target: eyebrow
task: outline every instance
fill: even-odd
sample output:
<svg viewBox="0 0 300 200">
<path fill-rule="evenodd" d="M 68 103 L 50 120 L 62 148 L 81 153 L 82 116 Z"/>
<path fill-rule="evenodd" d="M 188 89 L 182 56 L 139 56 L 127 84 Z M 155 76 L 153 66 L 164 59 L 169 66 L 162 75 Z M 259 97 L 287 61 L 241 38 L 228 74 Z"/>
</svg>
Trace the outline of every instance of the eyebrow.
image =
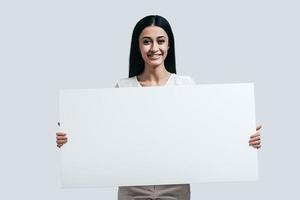
<svg viewBox="0 0 300 200">
<path fill-rule="evenodd" d="M 147 36 L 146 36 L 141 39 L 153 39 L 151 37 Z M 162 38 L 166 38 L 166 36 L 159 36 L 157 37 L 158 39 Z"/>
</svg>

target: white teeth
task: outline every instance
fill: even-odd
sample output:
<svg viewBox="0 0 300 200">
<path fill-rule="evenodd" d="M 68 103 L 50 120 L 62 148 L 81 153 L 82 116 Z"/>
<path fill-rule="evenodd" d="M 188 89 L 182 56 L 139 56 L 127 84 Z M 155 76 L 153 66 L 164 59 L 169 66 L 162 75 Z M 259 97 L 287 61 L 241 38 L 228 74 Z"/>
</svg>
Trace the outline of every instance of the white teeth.
<svg viewBox="0 0 300 200">
<path fill-rule="evenodd" d="M 157 58 L 161 56 L 161 54 L 154 54 L 152 55 L 148 55 L 148 56 L 153 58 Z"/>
<path fill-rule="evenodd" d="M 161 57 L 157 55 L 153 55 L 148 57 L 150 58 L 148 59 L 156 60 L 160 58 Z"/>
</svg>

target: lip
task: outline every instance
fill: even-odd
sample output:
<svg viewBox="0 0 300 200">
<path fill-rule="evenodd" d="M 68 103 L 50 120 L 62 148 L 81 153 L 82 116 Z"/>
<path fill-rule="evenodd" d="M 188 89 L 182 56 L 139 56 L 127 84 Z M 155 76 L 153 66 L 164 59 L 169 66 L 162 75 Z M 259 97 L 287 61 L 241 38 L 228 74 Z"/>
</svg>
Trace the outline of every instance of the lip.
<svg viewBox="0 0 300 200">
<path fill-rule="evenodd" d="M 161 54 L 149 54 L 146 56 L 151 57 L 158 57 L 163 55 Z"/>
</svg>

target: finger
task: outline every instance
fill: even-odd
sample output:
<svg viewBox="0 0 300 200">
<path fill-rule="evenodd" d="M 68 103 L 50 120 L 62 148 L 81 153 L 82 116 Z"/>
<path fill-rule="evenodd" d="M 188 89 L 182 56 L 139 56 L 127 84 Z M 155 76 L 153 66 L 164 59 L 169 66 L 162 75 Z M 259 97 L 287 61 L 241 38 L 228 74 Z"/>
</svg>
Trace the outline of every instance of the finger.
<svg viewBox="0 0 300 200">
<path fill-rule="evenodd" d="M 250 136 L 250 138 L 259 137 L 260 136 L 260 132 L 257 131 L 256 133 Z"/>
<path fill-rule="evenodd" d="M 57 144 L 57 148 L 58 146 L 59 148 L 65 144 Z"/>
<path fill-rule="evenodd" d="M 68 140 L 68 138 L 61 136 L 60 136 L 56 138 L 57 141 Z"/>
<path fill-rule="evenodd" d="M 253 147 L 257 149 L 261 148 L 261 145 L 254 145 Z"/>
<path fill-rule="evenodd" d="M 259 144 L 262 142 L 259 140 L 257 141 L 252 141 L 247 144 L 251 145 L 249 146 Z"/>
<path fill-rule="evenodd" d="M 63 139 L 63 140 L 68 138 L 65 136 L 56 136 L 56 139 L 60 140 L 58 139 Z"/>
<path fill-rule="evenodd" d="M 261 148 L 261 144 L 254 145 L 250 145 L 249 143 L 249 147 L 250 146 L 257 149 Z"/>
<path fill-rule="evenodd" d="M 62 142 L 66 141 L 67 143 L 68 139 L 66 138 L 62 139 L 58 139 L 55 141 L 60 142 Z"/>
<path fill-rule="evenodd" d="M 248 141 L 251 142 L 255 141 L 260 140 L 260 137 L 258 136 L 253 138 L 252 138 Z"/>
<path fill-rule="evenodd" d="M 250 142 L 250 144 L 251 146 L 260 145 L 260 141 L 253 141 L 255 142 Z"/>
<path fill-rule="evenodd" d="M 63 144 L 67 142 L 67 140 L 56 140 L 56 143 L 59 144 Z"/>
<path fill-rule="evenodd" d="M 260 145 L 261 141 L 259 140 L 255 140 L 257 141 L 250 141 L 248 142 L 250 146 L 255 145 L 259 143 Z"/>
<path fill-rule="evenodd" d="M 259 125 L 256 127 L 256 131 L 260 130 L 262 127 L 262 125 Z"/>
<path fill-rule="evenodd" d="M 57 147 L 60 148 L 65 144 L 57 144 Z"/>
<path fill-rule="evenodd" d="M 59 136 L 65 136 L 67 134 L 62 132 L 57 132 L 56 135 Z"/>
</svg>

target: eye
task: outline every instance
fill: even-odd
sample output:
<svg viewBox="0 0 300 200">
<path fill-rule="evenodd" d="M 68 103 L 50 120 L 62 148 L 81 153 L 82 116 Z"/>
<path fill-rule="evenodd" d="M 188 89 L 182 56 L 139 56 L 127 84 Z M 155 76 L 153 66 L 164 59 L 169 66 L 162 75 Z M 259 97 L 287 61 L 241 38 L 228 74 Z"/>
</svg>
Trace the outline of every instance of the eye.
<svg viewBox="0 0 300 200">
<path fill-rule="evenodd" d="M 163 39 L 159 39 L 158 42 L 158 44 L 162 44 L 166 41 Z"/>
<path fill-rule="evenodd" d="M 143 40 L 143 44 L 145 45 L 149 45 L 151 41 L 149 40 Z"/>
</svg>

